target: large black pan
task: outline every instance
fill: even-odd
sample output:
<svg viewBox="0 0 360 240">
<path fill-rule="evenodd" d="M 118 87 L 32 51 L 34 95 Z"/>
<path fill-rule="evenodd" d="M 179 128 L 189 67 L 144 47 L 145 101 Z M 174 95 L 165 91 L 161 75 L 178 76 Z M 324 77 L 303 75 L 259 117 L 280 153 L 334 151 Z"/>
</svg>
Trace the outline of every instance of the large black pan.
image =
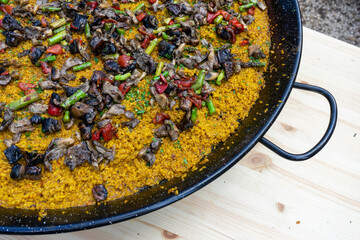
<svg viewBox="0 0 360 240">
<path fill-rule="evenodd" d="M 202 171 L 190 172 L 185 180 L 174 179 L 126 198 L 113 201 L 105 205 L 91 206 L 47 211 L 47 216 L 38 222 L 38 212 L 36 211 L 0 208 L 0 232 L 7 233 L 39 233 L 62 232 L 91 228 L 125 220 L 150 212 L 165 206 L 185 197 L 211 182 L 240 160 L 259 141 L 285 158 L 292 160 L 305 160 L 316 154 L 328 141 L 335 127 L 337 114 L 336 102 L 329 92 L 323 89 L 313 86 L 294 83 L 300 61 L 302 45 L 302 30 L 300 13 L 298 4 L 296 0 L 268 0 L 267 4 L 273 30 L 272 43 L 273 52 L 270 57 L 271 65 L 278 70 L 266 74 L 266 86 L 261 92 L 259 99 L 252 109 L 248 118 L 241 122 L 240 126 L 232 136 L 220 146 L 216 147 L 209 156 L 210 161 L 205 164 L 206 168 Z M 311 150 L 305 154 L 293 155 L 282 150 L 267 140 L 263 136 L 278 116 L 293 87 L 317 92 L 323 95 L 328 99 L 331 109 L 331 116 L 328 129 L 320 142 Z M 167 194 L 167 188 L 177 187 L 179 191 L 178 195 Z M 261 118 L 255 113 L 262 113 Z M 128 200 L 125 205 L 124 200 Z"/>
</svg>

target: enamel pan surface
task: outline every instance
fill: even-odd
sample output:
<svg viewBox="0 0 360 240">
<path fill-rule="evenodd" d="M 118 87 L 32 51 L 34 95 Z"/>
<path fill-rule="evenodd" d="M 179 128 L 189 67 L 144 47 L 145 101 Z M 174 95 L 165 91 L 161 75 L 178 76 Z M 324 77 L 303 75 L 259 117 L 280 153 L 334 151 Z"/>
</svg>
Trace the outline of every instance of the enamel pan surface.
<svg viewBox="0 0 360 240">
<path fill-rule="evenodd" d="M 266 72 L 266 86 L 261 92 L 258 100 L 251 110 L 248 117 L 240 123 L 240 128 L 223 143 L 215 148 L 208 157 L 209 161 L 198 167 L 206 166 L 202 171 L 189 172 L 185 180 L 175 179 L 147 189 L 128 197 L 97 205 L 57 210 L 48 210 L 46 216 L 40 221 L 38 220 L 39 212 L 32 210 L 10 209 L 0 208 L 0 233 L 31 234 L 63 232 L 92 228 L 130 219 L 156 210 L 181 199 L 203 187 L 215 179 L 239 161 L 263 136 L 278 116 L 293 87 L 300 61 L 302 44 L 302 30 L 299 6 L 297 0 L 268 0 L 267 4 L 273 33 L 272 40 L 272 52 L 270 56 L 270 67 L 274 70 Z M 176 195 L 166 193 L 168 189 L 176 186 L 180 194 Z M 255 113 L 262 113 L 261 117 Z"/>
</svg>

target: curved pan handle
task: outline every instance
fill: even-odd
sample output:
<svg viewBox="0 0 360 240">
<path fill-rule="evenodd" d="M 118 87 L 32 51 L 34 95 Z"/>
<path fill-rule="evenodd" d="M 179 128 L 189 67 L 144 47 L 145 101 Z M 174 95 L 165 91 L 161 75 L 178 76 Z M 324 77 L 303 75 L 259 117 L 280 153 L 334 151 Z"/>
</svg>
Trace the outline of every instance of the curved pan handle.
<svg viewBox="0 0 360 240">
<path fill-rule="evenodd" d="M 299 83 L 295 82 L 294 87 L 299 89 L 306 90 L 318 93 L 324 96 L 328 101 L 330 105 L 330 118 L 328 127 L 324 135 L 321 139 L 312 149 L 305 153 L 301 154 L 293 154 L 285 151 L 270 141 L 263 137 L 260 140 L 260 142 L 274 152 L 283 157 L 289 160 L 296 161 L 301 161 L 306 160 L 312 157 L 318 153 L 326 144 L 329 140 L 333 133 L 336 125 L 337 117 L 337 111 L 338 113 L 337 105 L 335 99 L 330 92 L 322 88 L 316 86 Z"/>
</svg>

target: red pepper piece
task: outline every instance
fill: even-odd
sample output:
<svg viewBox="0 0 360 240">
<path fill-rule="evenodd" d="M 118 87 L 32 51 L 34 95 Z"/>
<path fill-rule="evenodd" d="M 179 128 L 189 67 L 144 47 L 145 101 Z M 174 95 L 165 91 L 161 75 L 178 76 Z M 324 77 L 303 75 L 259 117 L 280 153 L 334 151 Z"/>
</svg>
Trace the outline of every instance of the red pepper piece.
<svg viewBox="0 0 360 240">
<path fill-rule="evenodd" d="M 49 103 L 48 110 L 48 114 L 52 116 L 60 116 L 61 114 L 61 109 L 62 111 L 61 107 L 60 107 L 53 105 L 50 101 Z"/>
<path fill-rule="evenodd" d="M 85 4 L 91 7 L 90 8 L 91 10 L 95 9 L 98 5 L 99 4 L 95 1 L 91 1 L 93 2 L 89 2 Z"/>
<path fill-rule="evenodd" d="M 118 63 L 121 67 L 125 67 L 129 66 L 131 62 L 129 61 L 133 58 L 131 56 L 125 55 L 120 55 L 118 59 Z"/>
<path fill-rule="evenodd" d="M 9 75 L 9 71 L 7 71 L 9 70 L 5 71 L 2 73 L 0 75 Z"/>
<path fill-rule="evenodd" d="M 147 35 L 141 45 L 141 48 L 146 49 L 148 46 L 150 42 L 150 39 Z"/>
<path fill-rule="evenodd" d="M 229 24 L 234 30 L 236 35 L 237 34 L 238 34 L 244 31 L 244 25 L 240 23 L 239 23 L 238 19 L 234 17 L 235 18 L 230 19 Z"/>
<path fill-rule="evenodd" d="M 245 39 L 246 40 L 242 40 L 240 43 L 241 46 L 244 46 L 249 44 L 249 41 Z"/>
<path fill-rule="evenodd" d="M 121 84 L 120 83 L 119 88 L 120 92 L 124 95 L 131 89 L 131 85 L 130 87 L 126 82 Z"/>
<path fill-rule="evenodd" d="M 147 1 L 151 4 L 154 4 L 157 0 L 149 0 Z"/>
<path fill-rule="evenodd" d="M 143 35 L 145 35 L 149 37 L 151 41 L 152 40 L 156 38 L 156 36 L 154 34 L 150 33 L 147 32 L 145 27 L 144 26 L 140 26 L 142 27 L 138 28 L 138 31 Z"/>
<path fill-rule="evenodd" d="M 154 84 L 157 90 L 160 94 L 164 92 L 168 86 L 168 84 L 164 76 L 161 73 L 160 78 L 160 80 L 159 80 Z"/>
<path fill-rule="evenodd" d="M 232 17 L 231 14 L 224 10 L 221 10 L 217 11 L 221 13 L 220 14 L 225 18 L 223 19 L 227 21 Z"/>
<path fill-rule="evenodd" d="M 12 8 L 14 7 L 10 6 L 2 5 L 1 7 L 0 5 L 0 10 L 6 14 L 8 14 L 12 15 Z"/>
<path fill-rule="evenodd" d="M 254 15 L 255 13 L 255 7 L 253 6 L 250 8 L 249 8 L 247 12 L 249 13 L 247 14 Z"/>
<path fill-rule="evenodd" d="M 43 16 L 41 20 L 41 23 L 42 27 L 47 27 L 47 22 L 45 17 Z"/>
<path fill-rule="evenodd" d="M 203 108 L 202 107 L 202 101 L 200 99 L 192 98 L 187 97 L 187 99 L 188 99 L 199 109 Z"/>
<path fill-rule="evenodd" d="M 136 17 L 139 22 L 141 22 L 146 15 L 146 14 L 142 12 L 143 13 L 141 13 L 138 15 Z"/>
<path fill-rule="evenodd" d="M 51 68 L 45 61 L 41 61 L 40 63 L 42 70 L 44 74 L 50 74 L 51 72 Z"/>
<path fill-rule="evenodd" d="M 62 46 L 60 44 L 56 44 L 48 48 L 47 49 L 45 53 L 50 53 L 55 55 L 64 54 L 64 52 Z"/>
<path fill-rule="evenodd" d="M 158 124 L 164 124 L 165 120 L 171 119 L 170 118 L 170 116 L 168 114 L 164 113 L 157 113 L 155 117 L 153 119 L 153 123 Z"/>
<path fill-rule="evenodd" d="M 71 28 L 75 30 L 78 30 L 78 28 L 73 25 L 73 21 L 70 25 Z"/>
<path fill-rule="evenodd" d="M 175 23 L 172 19 L 170 20 L 168 25 L 173 25 Z"/>
<path fill-rule="evenodd" d="M 17 84 L 20 89 L 25 92 L 29 90 L 30 89 L 32 89 L 36 87 L 36 86 L 35 84 L 20 82 Z"/>
<path fill-rule="evenodd" d="M 212 22 L 213 24 L 213 20 L 214 21 L 216 17 L 220 15 L 220 11 L 217 11 L 215 14 L 208 12 L 207 18 L 207 22 L 211 24 Z"/>
<path fill-rule="evenodd" d="M 112 8 L 117 9 L 115 10 L 120 10 L 120 7 L 119 6 L 114 4 L 113 6 L 112 4 Z"/>
<path fill-rule="evenodd" d="M 173 82 L 175 83 L 175 84 L 179 86 L 181 86 L 187 88 L 191 87 L 192 86 L 194 82 L 192 81 L 183 81 L 177 80 Z"/>
<path fill-rule="evenodd" d="M 101 137 L 102 137 L 105 142 L 107 142 L 111 140 L 115 135 L 116 138 L 116 128 L 113 127 L 111 123 L 109 123 L 103 128 L 99 130 L 94 132 L 92 135 L 92 140 L 99 141 Z"/>
</svg>

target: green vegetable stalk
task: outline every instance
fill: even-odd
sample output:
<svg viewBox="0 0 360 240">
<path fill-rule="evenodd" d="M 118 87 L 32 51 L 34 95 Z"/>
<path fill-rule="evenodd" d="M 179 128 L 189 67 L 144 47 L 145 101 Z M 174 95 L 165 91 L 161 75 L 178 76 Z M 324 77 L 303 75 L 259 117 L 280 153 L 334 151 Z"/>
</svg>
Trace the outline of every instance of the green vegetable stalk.
<svg viewBox="0 0 360 240">
<path fill-rule="evenodd" d="M 66 30 L 67 26 L 71 25 L 70 24 L 66 24 L 66 25 L 60 27 L 54 30 L 53 31 L 54 34 L 57 34 L 58 33 Z"/>
<path fill-rule="evenodd" d="M 221 14 L 214 19 L 214 23 L 218 25 L 222 22 L 223 18 L 223 17 Z"/>
<path fill-rule="evenodd" d="M 155 48 L 158 44 L 159 43 L 159 39 L 156 38 L 152 40 L 147 48 L 146 48 L 145 52 L 150 55 Z"/>
<path fill-rule="evenodd" d="M 42 12 L 57 12 L 62 10 L 62 8 L 50 7 L 42 7 Z M 3 2 L 3 0 L 0 1 Z M 9 0 L 4 0 L 7 1 Z"/>
<path fill-rule="evenodd" d="M 167 71 L 163 72 L 162 74 L 165 78 L 169 76 L 169 72 Z M 160 76 L 157 76 L 152 79 L 156 81 L 160 79 Z"/>
<path fill-rule="evenodd" d="M 50 22 L 50 26 L 54 29 L 61 27 L 66 24 L 66 20 L 63 18 L 58 20 L 57 20 L 51 23 Z"/>
<path fill-rule="evenodd" d="M 191 87 L 194 89 L 195 93 L 200 94 L 201 92 L 202 87 L 204 83 L 205 73 L 206 71 L 205 70 L 201 70 L 198 76 L 196 81 Z"/>
<path fill-rule="evenodd" d="M 197 116 L 197 108 L 192 108 L 191 111 L 191 120 L 194 124 L 195 123 Z"/>
<path fill-rule="evenodd" d="M 61 32 L 60 32 L 57 34 L 49 38 L 48 37 L 48 42 L 50 46 L 55 45 L 55 44 L 60 42 L 65 38 L 66 34 L 67 34 L 65 30 Z"/>
<path fill-rule="evenodd" d="M 145 7 L 145 4 L 143 3 L 139 4 L 138 6 L 134 8 L 133 12 L 139 11 L 140 10 Z"/>
<path fill-rule="evenodd" d="M 250 8 L 256 5 L 255 4 L 255 3 L 252 2 L 244 5 L 241 5 L 239 8 L 240 11 L 242 12 L 246 11 L 246 9 Z"/>
<path fill-rule="evenodd" d="M 209 98 L 206 102 L 206 104 L 208 108 L 209 115 L 213 115 L 216 114 L 216 110 L 213 103 L 211 99 Z"/>
<path fill-rule="evenodd" d="M 90 33 L 90 28 L 89 23 L 86 23 L 85 28 L 85 32 L 86 38 L 91 38 L 92 36 L 91 31 Z"/>
<path fill-rule="evenodd" d="M 79 71 L 92 66 L 91 62 L 86 62 L 82 64 L 77 66 L 72 67 L 72 69 L 74 72 Z"/>
<path fill-rule="evenodd" d="M 30 104 L 40 99 L 40 97 L 37 92 L 34 92 L 10 103 L 8 106 L 12 111 L 18 110 L 29 105 Z"/>
<path fill-rule="evenodd" d="M 119 58 L 119 54 L 117 53 L 109 55 L 107 55 L 103 56 L 102 58 L 104 61 L 109 60 L 117 60 Z"/>
<path fill-rule="evenodd" d="M 67 110 L 64 112 L 63 121 L 65 123 L 69 123 L 70 121 L 70 112 L 71 111 Z"/>
<path fill-rule="evenodd" d="M 43 61 L 48 62 L 52 62 L 56 60 L 56 56 L 55 55 L 51 55 L 38 61 L 35 65 L 35 66 L 39 67 L 40 66 L 40 62 Z"/>
<path fill-rule="evenodd" d="M 164 66 L 164 62 L 159 62 L 159 63 L 156 70 L 155 77 L 160 76 L 161 73 Z"/>
<path fill-rule="evenodd" d="M 122 75 L 117 75 L 113 78 L 117 81 L 124 81 L 131 76 L 131 73 L 130 72 Z"/>
<path fill-rule="evenodd" d="M 225 76 L 225 71 L 222 69 L 220 73 L 217 77 L 216 82 L 217 85 L 221 85 L 221 82 L 222 80 Z"/>
<path fill-rule="evenodd" d="M 67 109 L 74 104 L 80 100 L 86 97 L 87 95 L 86 93 L 81 90 L 79 90 L 76 92 L 71 96 L 63 103 L 60 105 L 64 108 Z"/>
</svg>

